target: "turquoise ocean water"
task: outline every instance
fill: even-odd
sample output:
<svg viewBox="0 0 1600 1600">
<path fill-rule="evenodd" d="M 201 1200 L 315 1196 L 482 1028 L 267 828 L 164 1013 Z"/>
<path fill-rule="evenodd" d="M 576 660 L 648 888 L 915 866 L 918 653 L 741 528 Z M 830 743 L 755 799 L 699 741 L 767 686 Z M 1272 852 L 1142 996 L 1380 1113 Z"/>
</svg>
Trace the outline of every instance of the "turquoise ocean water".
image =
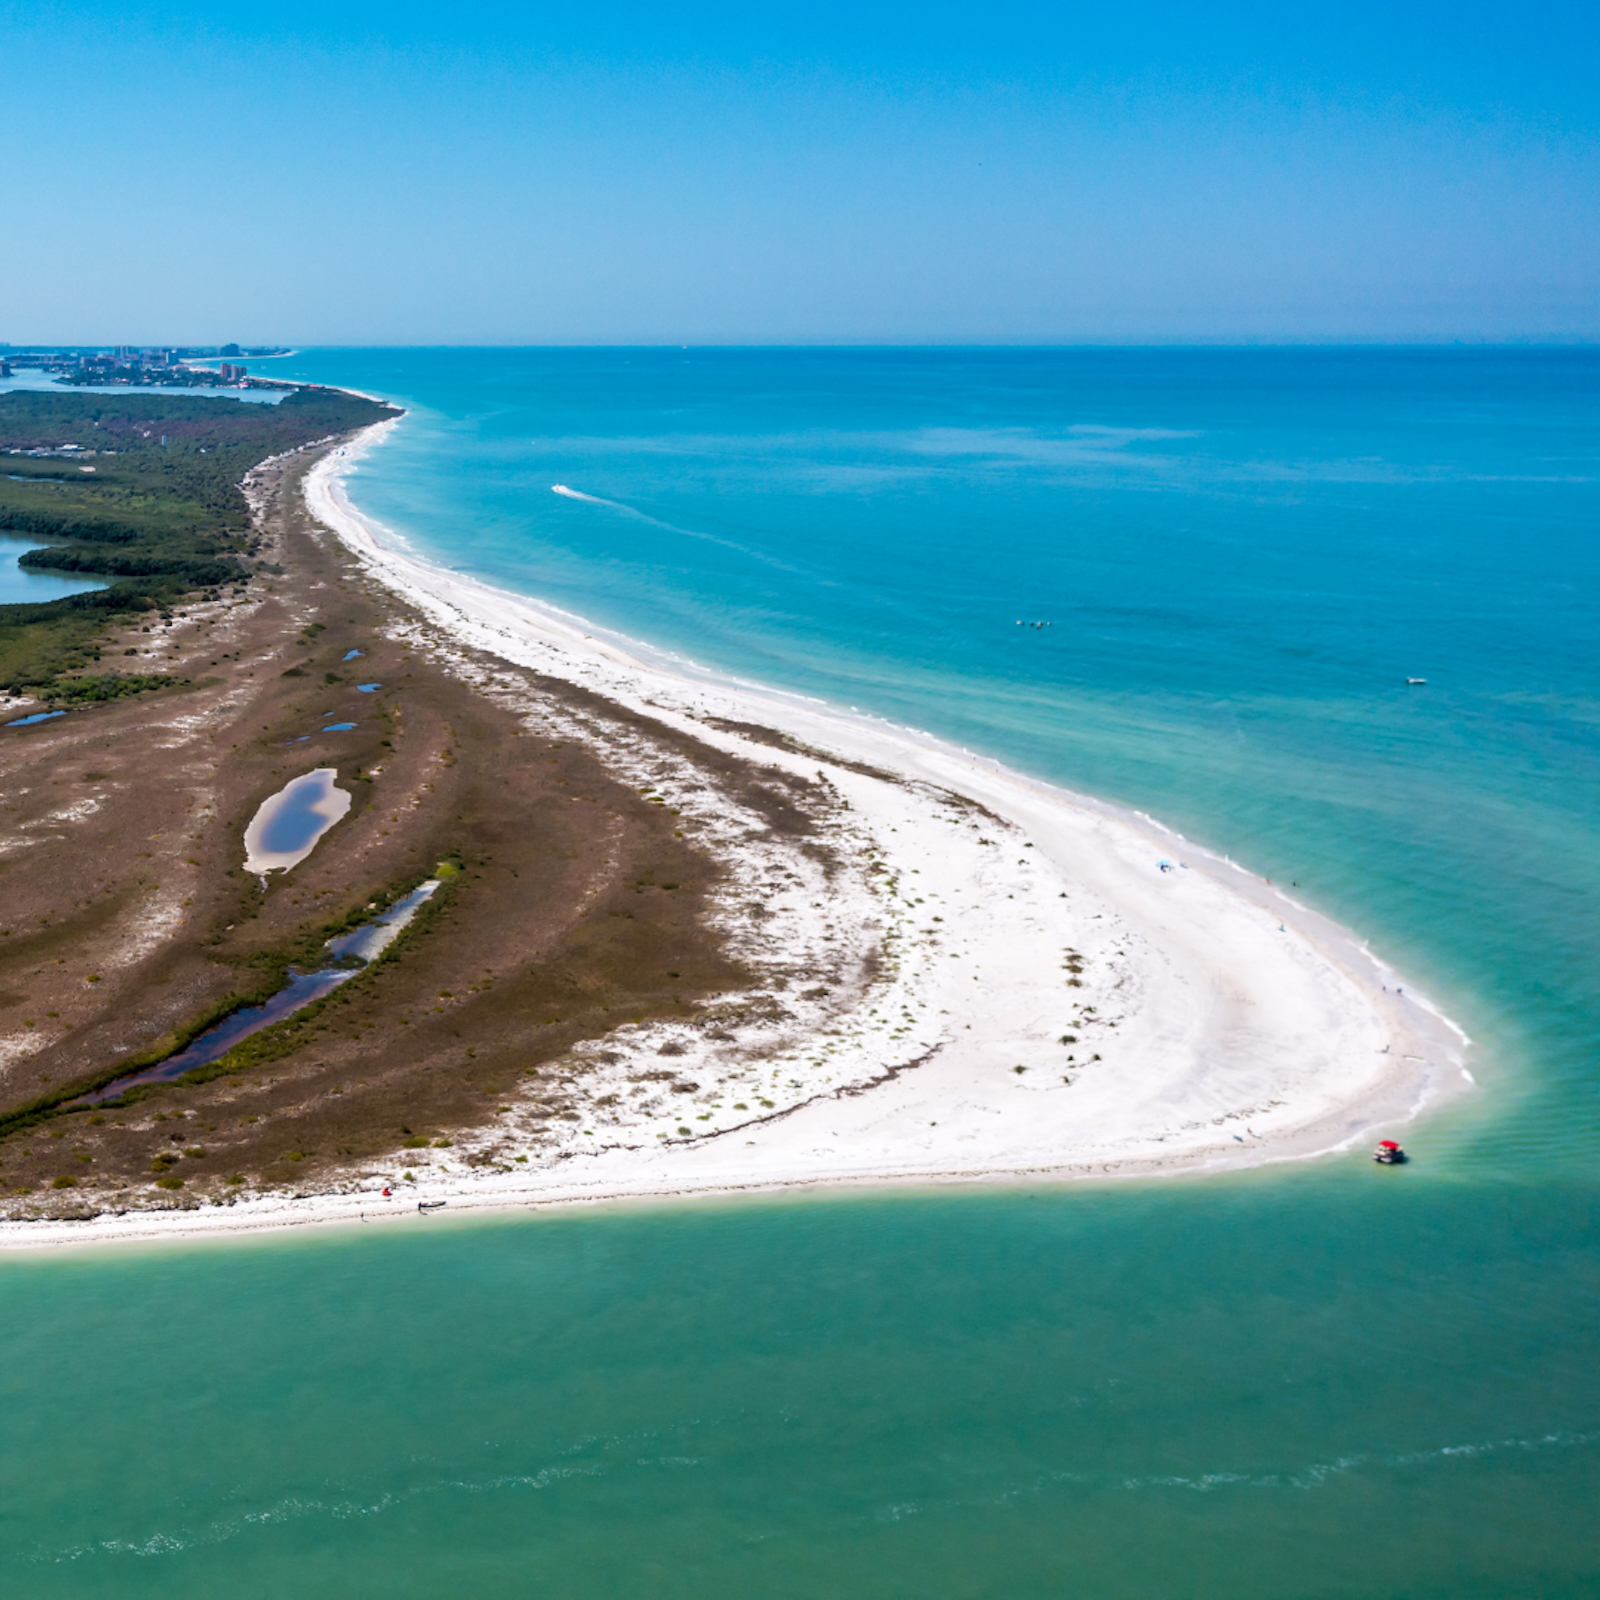
<svg viewBox="0 0 1600 1600">
<path fill-rule="evenodd" d="M 0 1263 L 0 1569 L 20 1594 L 57 1595 L 1469 1596 L 1600 1594 L 1600 1248 L 1595 1226 L 1600 1128 L 1600 629 L 1600 353 L 1584 351 L 670 351 L 318 351 L 260 366 L 392 396 L 411 414 L 351 483 L 355 501 L 433 557 L 715 666 L 888 715 L 1149 812 L 1279 880 L 1364 933 L 1474 1035 L 1481 1093 L 1410 1131 L 1413 1166 L 1382 1172 L 1357 1153 L 1308 1167 L 1215 1179 L 628 1209 Z"/>
</svg>

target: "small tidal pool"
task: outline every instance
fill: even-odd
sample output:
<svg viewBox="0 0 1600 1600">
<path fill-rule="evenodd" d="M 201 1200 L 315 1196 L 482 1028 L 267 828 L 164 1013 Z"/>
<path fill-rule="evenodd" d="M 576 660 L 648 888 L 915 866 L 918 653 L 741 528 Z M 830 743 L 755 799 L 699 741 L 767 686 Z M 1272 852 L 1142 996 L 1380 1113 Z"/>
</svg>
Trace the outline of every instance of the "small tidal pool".
<svg viewBox="0 0 1600 1600">
<path fill-rule="evenodd" d="M 348 813 L 352 800 L 351 793 L 336 786 L 337 769 L 324 766 L 295 779 L 261 804 L 245 832 L 246 870 L 257 874 L 288 870 L 309 855 L 324 834 Z"/>
</svg>

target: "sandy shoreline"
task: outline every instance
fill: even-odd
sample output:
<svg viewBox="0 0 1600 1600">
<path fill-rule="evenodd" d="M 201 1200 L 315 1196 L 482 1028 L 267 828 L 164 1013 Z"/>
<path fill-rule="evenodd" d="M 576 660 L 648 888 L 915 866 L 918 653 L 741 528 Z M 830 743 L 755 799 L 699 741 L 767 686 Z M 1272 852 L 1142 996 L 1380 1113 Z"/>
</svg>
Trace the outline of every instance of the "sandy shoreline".
<svg viewBox="0 0 1600 1600">
<path fill-rule="evenodd" d="M 713 675 L 536 602 L 451 573 L 408 554 L 351 507 L 340 480 L 395 424 L 384 423 L 307 474 L 306 501 L 373 572 L 457 644 L 576 684 L 739 757 L 829 785 L 849 817 L 854 855 L 889 888 L 886 900 L 842 889 L 837 904 L 774 893 L 771 914 L 818 948 L 871 926 L 887 951 L 883 977 L 853 1017 L 761 1064 L 772 1081 L 726 1094 L 770 1095 L 771 1113 L 705 1130 L 707 1136 L 663 1146 L 642 1122 L 598 1143 L 574 1140 L 549 1165 L 485 1170 L 436 1159 L 385 1201 L 376 1182 L 343 1193 L 254 1199 L 176 1212 L 137 1211 L 85 1221 L 0 1224 L 0 1248 L 239 1233 L 303 1223 L 348 1223 L 442 1198 L 452 1211 L 855 1185 L 1159 1175 L 1307 1158 L 1398 1128 L 1425 1106 L 1468 1087 L 1464 1035 L 1342 928 L 1235 865 L 1134 813 L 1045 784 L 932 738 L 792 694 Z M 779 747 L 742 728 L 777 730 L 807 748 Z"/>
</svg>

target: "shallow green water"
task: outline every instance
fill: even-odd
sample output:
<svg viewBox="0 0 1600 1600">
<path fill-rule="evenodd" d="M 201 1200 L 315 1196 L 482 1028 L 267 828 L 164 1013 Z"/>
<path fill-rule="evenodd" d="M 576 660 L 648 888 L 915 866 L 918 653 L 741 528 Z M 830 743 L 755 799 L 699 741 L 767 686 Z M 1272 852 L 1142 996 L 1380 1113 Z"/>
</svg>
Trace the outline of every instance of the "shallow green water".
<svg viewBox="0 0 1600 1600">
<path fill-rule="evenodd" d="M 1063 1192 L 972 1193 L 597 1213 L 465 1227 L 424 1218 L 336 1237 L 57 1259 L 6 1268 L 0 1546 L 16 1592 L 42 1596 L 659 1595 L 1583 1595 L 1600 1580 L 1593 1507 L 1600 1492 L 1600 1379 L 1592 1355 L 1600 1282 L 1586 1196 L 1500 1187 L 1455 1191 L 1356 1162 L 1326 1175 Z"/>
</svg>

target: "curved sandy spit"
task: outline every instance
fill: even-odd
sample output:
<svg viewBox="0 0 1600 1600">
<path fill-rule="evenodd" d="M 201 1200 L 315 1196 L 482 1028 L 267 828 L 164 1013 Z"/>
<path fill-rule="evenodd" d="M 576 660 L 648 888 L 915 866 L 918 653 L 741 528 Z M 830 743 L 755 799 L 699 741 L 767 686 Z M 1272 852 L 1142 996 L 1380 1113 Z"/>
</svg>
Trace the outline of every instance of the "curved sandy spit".
<svg viewBox="0 0 1600 1600">
<path fill-rule="evenodd" d="M 578 684 L 752 759 L 827 778 L 916 898 L 902 977 L 907 1060 L 851 1076 L 847 1045 L 820 1077 L 768 1118 L 690 1143 L 577 1145 L 550 1164 L 503 1171 L 434 1167 L 384 1201 L 381 1178 L 339 1194 L 259 1198 L 179 1213 L 132 1212 L 85 1222 L 0 1225 L 0 1244 L 43 1244 L 251 1231 L 301 1222 L 370 1220 L 440 1198 L 461 1210 L 860 1184 L 1154 1175 L 1305 1159 L 1394 1131 L 1428 1105 L 1469 1088 L 1465 1035 L 1343 928 L 1254 875 L 1137 814 L 1022 775 L 929 736 L 795 695 L 713 674 L 545 605 L 442 569 L 407 553 L 349 503 L 341 478 L 396 424 L 388 422 L 313 467 L 305 482 L 309 507 L 367 566 L 461 644 Z M 810 748 L 783 751 L 707 725 L 709 717 L 779 729 Z M 1069 993 L 1064 951 L 1083 953 L 1097 984 Z M 829 760 L 824 753 L 899 775 L 897 782 Z"/>
</svg>

